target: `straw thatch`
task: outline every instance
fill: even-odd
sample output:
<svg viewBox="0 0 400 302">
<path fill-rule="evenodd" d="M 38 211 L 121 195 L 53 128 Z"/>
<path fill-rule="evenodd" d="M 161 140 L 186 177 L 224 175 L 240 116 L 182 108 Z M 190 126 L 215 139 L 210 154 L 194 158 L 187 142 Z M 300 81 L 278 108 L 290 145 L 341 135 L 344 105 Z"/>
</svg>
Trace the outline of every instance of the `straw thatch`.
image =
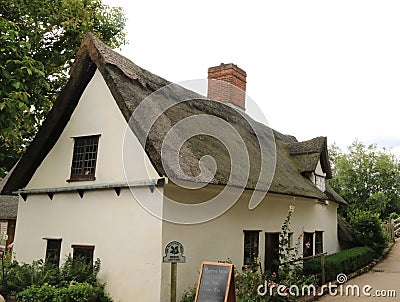
<svg viewBox="0 0 400 302">
<path fill-rule="evenodd" d="M 340 202 L 333 194 L 327 195 L 319 190 L 303 173 L 314 169 L 320 157 L 323 168 L 329 177 L 330 171 L 326 147 L 326 138 L 318 138 L 305 142 L 298 142 L 294 137 L 282 134 L 266 126 L 255 121 L 245 114 L 225 104 L 208 99 L 147 71 L 112 50 L 92 34 L 88 34 L 77 54 L 76 59 L 70 73 L 70 78 L 37 135 L 18 164 L 2 190 L 2 194 L 8 194 L 25 186 L 46 155 L 54 145 L 64 128 L 77 104 L 82 93 L 93 76 L 96 68 L 100 71 L 120 110 L 144 148 L 152 163 L 160 176 L 167 176 L 172 180 L 185 180 L 224 185 L 228 184 L 253 189 L 267 188 L 270 181 L 267 175 L 273 175 L 270 192 L 321 199 L 329 199 Z M 211 135 L 204 134 L 195 136 L 187 140 L 185 138 L 193 129 L 180 128 L 168 137 L 168 132 L 187 117 L 214 117 L 230 126 L 220 128 L 220 124 L 213 124 L 213 120 L 199 125 L 204 133 L 213 132 L 217 126 L 217 131 L 223 138 L 223 143 Z M 230 151 L 238 151 L 243 140 L 249 159 L 249 166 L 244 158 L 232 162 Z M 215 160 L 217 169 L 211 180 L 207 178 L 213 170 L 213 165 L 205 161 L 201 171 L 199 161 L 205 155 L 211 155 Z M 151 101 L 141 113 L 131 118 L 132 114 L 139 111 L 147 96 L 151 96 Z M 249 167 L 249 174 L 245 181 L 241 182 L 242 174 L 236 171 L 245 171 Z M 230 144 L 228 149 L 224 142 Z M 179 153 L 178 162 L 175 155 Z M 149 125 L 153 119 L 154 123 Z"/>
</svg>

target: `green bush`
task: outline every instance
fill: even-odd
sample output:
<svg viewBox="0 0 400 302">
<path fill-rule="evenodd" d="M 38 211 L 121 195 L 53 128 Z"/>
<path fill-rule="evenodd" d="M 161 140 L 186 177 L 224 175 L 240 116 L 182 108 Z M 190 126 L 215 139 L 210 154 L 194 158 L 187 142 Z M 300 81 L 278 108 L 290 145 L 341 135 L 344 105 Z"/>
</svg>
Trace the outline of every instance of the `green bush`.
<svg viewBox="0 0 400 302">
<path fill-rule="evenodd" d="M 32 285 L 19 293 L 18 293 L 16 297 L 19 302 L 29 302 L 33 301 L 48 302 L 79 302 L 90 301 L 90 299 L 101 302 L 112 301 L 111 298 L 104 294 L 104 290 L 101 285 L 94 285 L 87 283 L 78 283 L 72 282 L 66 287 L 57 287 L 52 285 L 46 284 L 40 285 L 42 286 Z"/>
<path fill-rule="evenodd" d="M 105 290 L 105 286 L 101 283 L 97 277 L 98 272 L 100 271 L 101 263 L 98 258 L 94 264 L 82 258 L 72 259 L 72 257 L 68 256 L 61 268 L 45 263 L 41 260 L 35 261 L 31 264 L 20 264 L 16 261 L 12 261 L 5 266 L 6 276 L 6 290 L 9 295 L 16 295 L 19 301 L 25 302 L 32 301 L 71 302 L 86 301 L 91 297 L 96 297 L 98 302 L 108 302 L 112 300 Z"/>
<path fill-rule="evenodd" d="M 14 295 L 19 292 L 32 285 L 36 285 L 40 286 L 46 283 L 50 285 L 55 285 L 61 283 L 61 275 L 59 269 L 55 266 L 44 263 L 43 260 L 38 260 L 30 264 L 20 264 L 16 261 L 11 262 L 5 266 L 6 278 L 6 287 L 8 293 Z"/>
<path fill-rule="evenodd" d="M 81 257 L 73 259 L 71 256 L 68 256 L 61 268 L 60 271 L 63 280 L 68 282 L 72 281 L 79 282 L 85 282 L 91 284 L 95 284 L 97 279 L 97 275 L 99 272 L 101 267 L 101 263 L 100 259 L 95 259 L 97 260 L 93 264 L 86 259 Z"/>
<path fill-rule="evenodd" d="M 348 221 L 351 228 L 355 246 L 364 246 L 372 248 L 379 255 L 387 245 L 387 238 L 382 228 L 382 224 L 378 214 L 367 211 L 361 210 L 357 210 L 348 214 Z"/>
<path fill-rule="evenodd" d="M 393 219 L 393 220 L 399 218 L 400 217 L 398 213 L 394 212 L 392 212 L 389 216 L 389 221 Z"/>
<path fill-rule="evenodd" d="M 371 248 L 367 247 L 356 247 L 326 256 L 325 259 L 325 273 L 326 281 L 331 281 L 336 280 L 337 275 L 341 273 L 348 274 L 354 272 L 363 267 L 369 264 L 374 259 L 376 254 Z M 320 258 L 316 258 L 311 260 L 306 261 L 303 266 L 303 271 L 305 275 L 317 275 L 320 281 L 321 266 L 321 262 Z"/>
</svg>

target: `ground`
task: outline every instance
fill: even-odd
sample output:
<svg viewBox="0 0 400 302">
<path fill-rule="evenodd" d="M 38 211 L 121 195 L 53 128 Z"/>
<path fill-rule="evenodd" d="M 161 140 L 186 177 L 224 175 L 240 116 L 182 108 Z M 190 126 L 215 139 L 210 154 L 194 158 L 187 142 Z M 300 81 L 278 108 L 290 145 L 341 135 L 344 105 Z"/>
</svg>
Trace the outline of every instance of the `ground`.
<svg viewBox="0 0 400 302">
<path fill-rule="evenodd" d="M 341 301 L 345 302 L 360 301 L 373 302 L 400 301 L 400 240 L 398 239 L 385 260 L 384 260 L 377 265 L 369 272 L 348 281 L 342 286 L 351 285 L 357 285 L 360 289 L 360 296 L 345 296 L 345 288 L 343 291 L 343 295 L 332 296 L 328 294 L 318 300 L 321 302 L 336 302 Z M 363 287 L 370 285 L 372 287 L 369 291 L 370 296 L 364 295 L 363 292 Z M 394 290 L 397 296 L 385 297 L 382 296 L 385 295 L 392 294 Z M 387 291 L 389 290 L 393 291 L 390 293 Z"/>
</svg>

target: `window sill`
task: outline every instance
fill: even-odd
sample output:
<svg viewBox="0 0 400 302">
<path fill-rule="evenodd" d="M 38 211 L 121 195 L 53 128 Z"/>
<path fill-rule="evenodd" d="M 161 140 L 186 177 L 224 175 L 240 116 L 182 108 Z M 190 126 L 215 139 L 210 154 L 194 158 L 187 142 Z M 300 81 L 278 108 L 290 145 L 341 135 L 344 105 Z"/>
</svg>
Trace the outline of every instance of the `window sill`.
<svg viewBox="0 0 400 302">
<path fill-rule="evenodd" d="M 74 177 L 66 180 L 66 182 L 70 183 L 71 182 L 89 181 L 93 181 L 97 179 L 95 178 L 97 177 L 93 176 L 88 177 L 82 176 L 78 177 Z"/>
</svg>

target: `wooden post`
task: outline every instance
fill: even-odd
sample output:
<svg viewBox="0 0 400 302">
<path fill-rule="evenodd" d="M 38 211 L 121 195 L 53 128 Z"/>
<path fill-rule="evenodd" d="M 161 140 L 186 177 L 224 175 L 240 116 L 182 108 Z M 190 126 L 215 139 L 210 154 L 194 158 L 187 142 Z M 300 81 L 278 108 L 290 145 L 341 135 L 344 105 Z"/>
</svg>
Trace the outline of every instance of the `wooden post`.
<svg viewBox="0 0 400 302">
<path fill-rule="evenodd" d="M 322 284 L 325 284 L 325 280 L 326 282 L 325 277 L 325 254 L 324 252 L 321 256 L 321 280 Z"/>
<path fill-rule="evenodd" d="M 171 285 L 170 298 L 170 302 L 176 302 L 176 298 L 177 280 L 177 264 L 176 262 L 172 262 L 171 265 Z"/>
</svg>

